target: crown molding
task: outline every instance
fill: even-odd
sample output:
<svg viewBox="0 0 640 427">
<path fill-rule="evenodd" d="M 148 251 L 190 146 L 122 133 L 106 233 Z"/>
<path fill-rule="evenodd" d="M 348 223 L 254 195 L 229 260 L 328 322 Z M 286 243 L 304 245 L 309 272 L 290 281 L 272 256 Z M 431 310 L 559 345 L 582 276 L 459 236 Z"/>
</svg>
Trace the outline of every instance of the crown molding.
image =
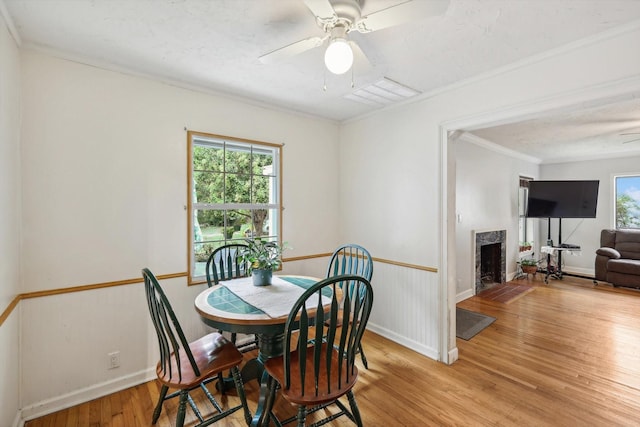
<svg viewBox="0 0 640 427">
<path fill-rule="evenodd" d="M 494 152 L 536 164 L 541 164 L 542 160 L 538 158 L 524 154 L 497 144 L 490 141 L 467 132 L 461 132 L 457 139 L 461 141 L 467 142 L 484 148 Z"/>
</svg>

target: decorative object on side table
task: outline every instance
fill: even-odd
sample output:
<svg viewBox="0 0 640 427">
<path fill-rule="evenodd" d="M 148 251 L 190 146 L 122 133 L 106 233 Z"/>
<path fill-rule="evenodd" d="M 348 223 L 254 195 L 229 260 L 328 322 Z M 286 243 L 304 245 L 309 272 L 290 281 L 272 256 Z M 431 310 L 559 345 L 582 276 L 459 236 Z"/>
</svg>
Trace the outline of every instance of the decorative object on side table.
<svg viewBox="0 0 640 427">
<path fill-rule="evenodd" d="M 248 264 L 249 273 L 252 275 L 254 286 L 264 286 L 271 285 L 272 281 L 272 274 L 274 269 L 279 269 L 282 263 L 281 258 L 282 252 L 286 249 L 286 245 L 281 245 L 276 242 L 263 240 L 259 238 L 244 239 L 247 243 L 247 248 L 240 252 L 241 259 Z"/>
<path fill-rule="evenodd" d="M 537 272 L 538 267 L 537 265 L 537 261 L 533 259 L 523 259 L 521 260 L 520 261 L 520 265 L 524 274 L 533 274 L 535 278 L 535 276 Z"/>
</svg>

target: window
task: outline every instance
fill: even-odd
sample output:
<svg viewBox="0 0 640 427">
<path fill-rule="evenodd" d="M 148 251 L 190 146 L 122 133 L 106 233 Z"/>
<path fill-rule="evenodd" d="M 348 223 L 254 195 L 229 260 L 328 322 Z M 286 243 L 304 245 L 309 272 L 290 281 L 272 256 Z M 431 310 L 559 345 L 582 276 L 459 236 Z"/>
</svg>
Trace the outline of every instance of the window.
<svg viewBox="0 0 640 427">
<path fill-rule="evenodd" d="M 265 240 L 274 241 L 281 241 L 281 145 L 206 134 L 188 131 L 188 192 L 189 196 L 188 217 L 189 251 L 189 284 L 200 283 L 204 280 L 206 262 L 209 255 L 215 248 L 230 243 L 240 243 L 249 237 L 260 237 Z"/>
<path fill-rule="evenodd" d="M 518 202 L 519 208 L 519 252 L 523 255 L 526 255 L 522 253 L 530 254 L 533 249 L 534 231 L 533 219 L 526 217 L 529 186 L 529 182 L 533 179 L 525 177 L 520 177 L 519 182 Z"/>
<path fill-rule="evenodd" d="M 615 229 L 628 228 L 640 228 L 640 174 L 634 175 L 614 176 L 615 196 Z"/>
</svg>

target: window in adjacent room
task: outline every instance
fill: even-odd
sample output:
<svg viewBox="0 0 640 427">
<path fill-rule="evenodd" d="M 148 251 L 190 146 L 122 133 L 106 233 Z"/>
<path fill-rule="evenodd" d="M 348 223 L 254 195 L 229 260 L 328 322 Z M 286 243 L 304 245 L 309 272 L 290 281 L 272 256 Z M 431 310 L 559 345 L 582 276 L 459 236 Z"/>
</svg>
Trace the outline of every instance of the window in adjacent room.
<svg viewBox="0 0 640 427">
<path fill-rule="evenodd" d="M 231 243 L 243 243 L 245 238 L 256 237 L 271 241 L 281 241 L 281 145 L 188 131 L 188 192 L 189 196 L 188 217 L 189 251 L 189 283 L 201 283 L 205 276 L 205 264 L 210 253 L 217 247 Z"/>
<path fill-rule="evenodd" d="M 527 204 L 529 187 L 529 183 L 533 178 L 523 177 L 519 177 L 519 191 L 518 195 L 519 215 L 519 251 L 521 256 L 531 254 L 533 249 L 534 232 L 533 219 L 526 217 L 527 209 Z"/>
<path fill-rule="evenodd" d="M 615 197 L 615 229 L 628 228 L 640 228 L 640 174 L 622 175 L 614 177 Z"/>
</svg>

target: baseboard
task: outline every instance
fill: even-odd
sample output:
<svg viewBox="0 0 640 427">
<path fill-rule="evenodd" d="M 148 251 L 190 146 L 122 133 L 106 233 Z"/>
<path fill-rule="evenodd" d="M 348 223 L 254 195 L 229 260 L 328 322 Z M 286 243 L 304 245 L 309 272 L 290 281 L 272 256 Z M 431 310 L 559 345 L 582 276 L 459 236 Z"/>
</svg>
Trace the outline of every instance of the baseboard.
<svg viewBox="0 0 640 427">
<path fill-rule="evenodd" d="M 473 289 L 469 289 L 467 290 L 462 292 L 456 295 L 456 304 L 460 302 L 469 298 L 473 297 L 474 295 L 475 294 Z"/>
<path fill-rule="evenodd" d="M 439 355 L 437 349 L 432 348 L 392 332 L 387 329 L 378 326 L 369 322 L 367 325 L 367 329 L 401 345 L 417 352 L 434 360 L 439 360 Z"/>
<path fill-rule="evenodd" d="M 456 361 L 458 360 L 458 348 L 456 347 L 452 348 L 454 349 L 449 350 L 447 364 L 451 365 L 452 364 Z"/>
<path fill-rule="evenodd" d="M 156 378 L 155 367 L 101 383 L 84 388 L 53 398 L 44 400 L 22 408 L 20 416 L 21 422 L 18 426 L 22 426 L 25 421 L 40 417 L 55 412 L 125 389 L 151 380 Z"/>
<path fill-rule="evenodd" d="M 12 427 L 23 427 L 24 425 L 24 421 L 22 418 L 22 416 L 21 411 L 18 411 L 12 425 Z"/>
<path fill-rule="evenodd" d="M 568 275 L 585 278 L 591 279 L 595 278 L 595 273 L 594 269 L 590 269 L 571 267 L 566 267 L 564 268 L 563 269 L 563 274 Z"/>
</svg>

